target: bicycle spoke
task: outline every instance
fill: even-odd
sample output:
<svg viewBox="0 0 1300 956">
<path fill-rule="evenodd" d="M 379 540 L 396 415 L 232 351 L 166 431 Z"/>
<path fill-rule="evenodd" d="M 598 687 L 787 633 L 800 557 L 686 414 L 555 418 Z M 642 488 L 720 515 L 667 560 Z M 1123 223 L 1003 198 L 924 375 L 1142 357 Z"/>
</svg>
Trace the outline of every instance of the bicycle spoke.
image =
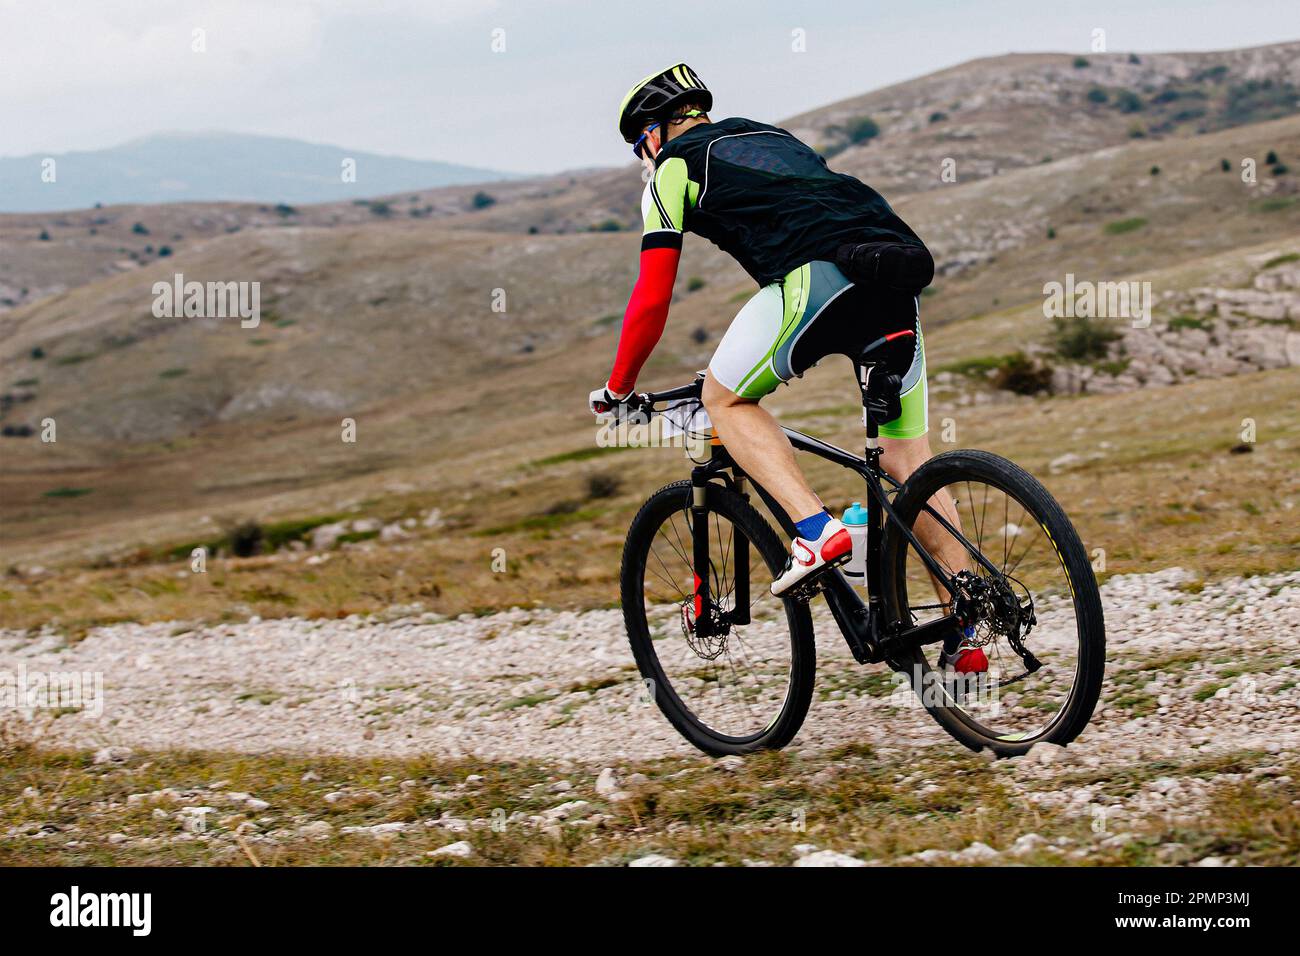
<svg viewBox="0 0 1300 956">
<path fill-rule="evenodd" d="M 792 671 L 790 634 L 783 601 L 770 595 L 767 562 L 749 552 L 749 624 L 734 624 L 740 548 L 750 549 L 750 542 L 724 514 L 712 508 L 705 518 L 709 525 L 709 564 L 700 571 L 709 583 L 708 599 L 697 617 L 693 582 L 694 572 L 693 512 L 684 507 L 667 514 L 653 534 L 642 582 L 646 616 L 659 622 L 654 631 L 654 650 L 665 677 L 679 700 L 699 721 L 723 734 L 745 736 L 763 732 L 780 714 L 789 690 Z"/>
<path fill-rule="evenodd" d="M 1061 557 L 1039 547 L 1040 539 L 1049 537 L 1038 515 L 1028 504 L 995 483 L 963 476 L 947 489 L 960 517 L 955 529 L 966 536 L 965 550 L 973 557 L 967 566 L 978 616 L 973 641 L 985 651 L 993 698 L 981 692 L 958 694 L 951 704 L 988 737 L 1012 740 L 1033 739 L 1057 720 L 1071 696 L 1081 638 L 1074 600 L 1043 603 L 1041 596 L 1048 593 L 1072 594 L 1060 563 Z M 930 576 L 914 547 L 907 545 L 903 603 L 916 624 L 947 612 L 945 604 L 934 600 Z M 1011 638 L 1020 637 L 1042 666 L 1031 674 Z M 922 534 L 922 541 L 946 571 L 950 563 L 934 554 L 943 550 Z M 1026 631 L 1018 607 L 1032 608 L 1036 623 Z M 995 522 L 1000 503 L 1003 516 L 1000 528 Z M 981 555 L 989 567 L 974 558 Z"/>
</svg>

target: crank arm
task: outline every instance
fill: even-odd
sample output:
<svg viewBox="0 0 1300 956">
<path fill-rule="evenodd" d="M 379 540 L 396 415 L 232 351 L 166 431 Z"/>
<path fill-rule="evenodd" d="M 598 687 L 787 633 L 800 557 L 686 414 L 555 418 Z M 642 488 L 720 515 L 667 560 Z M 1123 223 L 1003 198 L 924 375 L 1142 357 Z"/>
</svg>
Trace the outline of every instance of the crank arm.
<svg viewBox="0 0 1300 956">
<path fill-rule="evenodd" d="M 882 643 L 884 650 L 889 657 L 894 657 L 927 645 L 938 643 L 955 634 L 960 635 L 962 631 L 962 624 L 956 615 L 950 615 L 904 630 L 885 639 Z"/>
</svg>

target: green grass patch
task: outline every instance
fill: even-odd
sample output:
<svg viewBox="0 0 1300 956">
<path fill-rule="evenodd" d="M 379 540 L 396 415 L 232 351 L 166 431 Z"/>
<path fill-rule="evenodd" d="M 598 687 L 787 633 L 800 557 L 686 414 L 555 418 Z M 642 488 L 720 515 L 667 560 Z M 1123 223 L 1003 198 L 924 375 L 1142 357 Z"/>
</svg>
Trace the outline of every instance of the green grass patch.
<svg viewBox="0 0 1300 956">
<path fill-rule="evenodd" d="M 1276 196 L 1256 201 L 1250 205 L 1252 211 L 1268 213 L 1286 210 L 1296 205 L 1298 200 L 1296 196 Z"/>
<path fill-rule="evenodd" d="M 1006 365 L 1011 356 L 1005 355 L 979 356 L 947 363 L 934 369 L 936 373 L 947 372 L 967 377 L 984 376 Z"/>
<path fill-rule="evenodd" d="M 594 445 L 545 457 L 528 463 L 525 467 L 544 467 L 571 462 L 586 461 L 616 452 L 629 450 L 632 446 L 598 446 Z"/>
<path fill-rule="evenodd" d="M 1119 235 L 1135 231 L 1147 225 L 1148 220 L 1143 217 L 1133 217 L 1111 222 L 1105 225 L 1103 231 L 1109 235 Z"/>
<path fill-rule="evenodd" d="M 188 369 L 181 367 L 164 369 L 159 374 L 159 379 L 174 379 L 188 374 Z"/>
<path fill-rule="evenodd" d="M 93 489 L 87 488 L 65 487 L 59 487 L 42 493 L 44 497 L 55 498 L 75 498 L 90 494 Z"/>
<path fill-rule="evenodd" d="M 380 530 L 368 530 L 348 532 L 340 535 L 337 539 L 338 544 L 354 543 L 379 538 Z"/>
<path fill-rule="evenodd" d="M 1269 260 L 1261 266 L 1261 271 L 1270 269 L 1280 265 L 1300 261 L 1300 253 L 1291 253 L 1280 255 Z"/>
</svg>

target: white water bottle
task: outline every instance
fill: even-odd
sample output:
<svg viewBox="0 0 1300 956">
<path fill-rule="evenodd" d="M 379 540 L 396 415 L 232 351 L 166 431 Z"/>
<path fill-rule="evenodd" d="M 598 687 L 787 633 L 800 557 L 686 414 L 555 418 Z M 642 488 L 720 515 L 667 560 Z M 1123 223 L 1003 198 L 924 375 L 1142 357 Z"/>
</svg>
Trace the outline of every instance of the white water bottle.
<svg viewBox="0 0 1300 956">
<path fill-rule="evenodd" d="M 856 585 L 865 585 L 866 561 L 868 526 L 868 510 L 862 507 L 860 502 L 854 502 L 851 507 L 845 510 L 841 520 L 850 534 L 852 545 L 851 557 L 841 570 L 850 583 Z"/>
</svg>

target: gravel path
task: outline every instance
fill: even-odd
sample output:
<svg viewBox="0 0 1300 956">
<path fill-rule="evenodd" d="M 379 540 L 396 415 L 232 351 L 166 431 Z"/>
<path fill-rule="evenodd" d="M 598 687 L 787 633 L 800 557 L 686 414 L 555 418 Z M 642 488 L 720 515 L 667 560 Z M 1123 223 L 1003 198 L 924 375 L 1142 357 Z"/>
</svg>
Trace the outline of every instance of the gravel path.
<svg viewBox="0 0 1300 956">
<path fill-rule="evenodd" d="M 173 623 L 103 626 L 72 646 L 51 633 L 0 632 L 0 672 L 33 674 L 76 671 L 103 673 L 102 715 L 67 713 L 54 720 L 37 719 L 44 743 L 82 747 L 189 748 L 251 752 L 290 751 L 359 755 L 439 754 L 488 758 L 563 758 L 595 763 L 693 753 L 647 700 L 636 676 L 619 611 L 514 610 L 496 615 L 445 620 L 433 615 L 328 621 L 290 619 L 187 628 Z M 1111 578 L 1103 588 L 1110 645 L 1105 704 L 1071 753 L 1086 766 L 1241 750 L 1296 752 L 1300 741 L 1300 572 L 1211 583 L 1195 594 L 1188 573 L 1176 569 Z M 933 720 L 880 683 L 883 666 L 864 669 L 853 663 L 832 621 L 818 616 L 819 690 L 796 745 L 811 752 L 858 741 L 896 752 L 949 741 Z"/>
</svg>

